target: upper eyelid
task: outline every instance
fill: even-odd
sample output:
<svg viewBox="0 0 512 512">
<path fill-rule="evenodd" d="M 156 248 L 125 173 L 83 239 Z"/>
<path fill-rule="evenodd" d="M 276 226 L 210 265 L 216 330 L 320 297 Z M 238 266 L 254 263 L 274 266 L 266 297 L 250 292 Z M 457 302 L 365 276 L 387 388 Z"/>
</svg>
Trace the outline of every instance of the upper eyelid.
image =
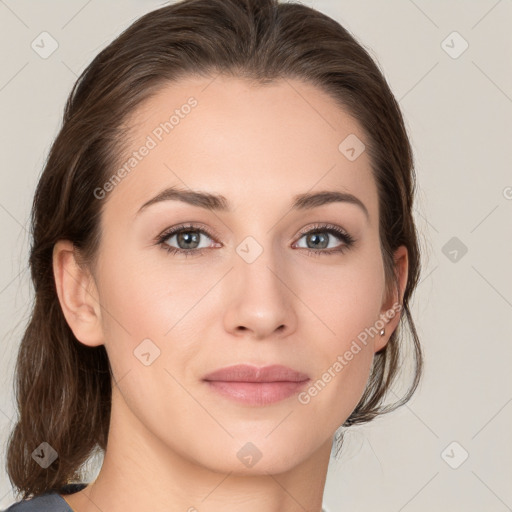
<svg viewBox="0 0 512 512">
<path fill-rule="evenodd" d="M 169 237 L 179 232 L 188 230 L 193 231 L 199 231 L 205 234 L 210 237 L 219 237 L 219 235 L 213 230 L 204 226 L 200 223 L 196 224 L 190 223 L 186 223 L 182 225 L 173 226 L 165 229 L 157 238 L 160 239 L 163 237 Z"/>
<path fill-rule="evenodd" d="M 299 231 L 299 235 L 302 236 L 309 233 L 313 231 L 317 231 L 324 230 L 326 231 L 331 230 L 340 231 L 348 236 L 349 236 L 349 232 L 344 228 L 331 223 L 315 223 L 314 225 L 303 229 Z"/>
</svg>

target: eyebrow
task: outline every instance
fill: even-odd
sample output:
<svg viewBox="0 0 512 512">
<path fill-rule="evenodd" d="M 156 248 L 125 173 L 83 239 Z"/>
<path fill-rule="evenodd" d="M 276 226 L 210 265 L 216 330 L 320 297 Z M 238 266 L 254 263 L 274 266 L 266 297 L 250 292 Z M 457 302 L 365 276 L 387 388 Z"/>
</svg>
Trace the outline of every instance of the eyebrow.
<svg viewBox="0 0 512 512">
<path fill-rule="evenodd" d="M 151 205 L 159 202 L 173 200 L 184 202 L 190 205 L 221 212 L 230 212 L 232 209 L 226 197 L 220 194 L 216 194 L 200 191 L 184 190 L 174 187 L 170 187 L 163 190 L 157 195 L 143 204 L 137 213 L 137 215 Z M 322 206 L 330 203 L 343 202 L 353 204 L 359 207 L 369 220 L 369 213 L 367 208 L 361 200 L 352 194 L 344 192 L 334 191 L 321 191 L 313 193 L 305 193 L 294 196 L 292 202 L 291 209 L 302 210 L 310 209 Z"/>
</svg>

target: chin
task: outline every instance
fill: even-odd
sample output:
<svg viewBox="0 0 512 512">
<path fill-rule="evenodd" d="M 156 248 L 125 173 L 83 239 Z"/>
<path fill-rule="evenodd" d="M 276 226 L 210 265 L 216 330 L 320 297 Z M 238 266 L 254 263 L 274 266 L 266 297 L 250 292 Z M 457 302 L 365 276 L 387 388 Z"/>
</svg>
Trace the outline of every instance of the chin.
<svg viewBox="0 0 512 512">
<path fill-rule="evenodd" d="M 269 438 L 265 439 L 265 435 L 252 436 L 251 440 L 243 441 L 239 435 L 225 443 L 213 442 L 208 449 L 204 446 L 204 452 L 200 447 L 200 453 L 196 459 L 198 463 L 214 471 L 221 473 L 231 473 L 239 475 L 261 475 L 285 473 L 300 464 L 313 454 L 315 447 L 311 445 L 312 441 L 309 437 L 309 443 L 305 444 L 306 435 L 302 436 L 302 440 L 284 436 L 277 436 L 273 439 Z M 216 444 L 216 449 L 211 448 Z M 319 445 L 323 444 L 319 441 Z"/>
</svg>

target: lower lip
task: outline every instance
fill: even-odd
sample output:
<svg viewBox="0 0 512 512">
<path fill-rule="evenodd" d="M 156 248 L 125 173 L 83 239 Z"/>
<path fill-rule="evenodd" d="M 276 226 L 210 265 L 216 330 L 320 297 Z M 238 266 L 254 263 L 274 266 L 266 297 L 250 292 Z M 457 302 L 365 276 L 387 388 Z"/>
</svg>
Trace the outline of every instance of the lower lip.
<svg viewBox="0 0 512 512">
<path fill-rule="evenodd" d="M 210 388 L 221 394 L 235 401 L 251 405 L 265 405 L 275 403 L 285 399 L 297 393 L 306 385 L 308 381 L 296 382 L 287 381 L 279 382 L 239 382 L 217 381 L 206 381 Z"/>
</svg>

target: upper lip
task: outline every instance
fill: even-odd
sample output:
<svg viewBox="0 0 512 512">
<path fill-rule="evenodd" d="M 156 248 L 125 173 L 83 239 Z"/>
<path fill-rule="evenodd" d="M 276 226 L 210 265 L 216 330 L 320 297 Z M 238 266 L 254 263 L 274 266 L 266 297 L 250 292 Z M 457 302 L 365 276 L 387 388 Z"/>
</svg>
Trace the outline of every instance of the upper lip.
<svg viewBox="0 0 512 512">
<path fill-rule="evenodd" d="M 301 382 L 309 379 L 308 375 L 294 370 L 288 367 L 280 365 L 274 365 L 259 367 L 246 364 L 241 364 L 222 368 L 206 375 L 202 380 L 213 381 L 238 382 Z"/>
</svg>

